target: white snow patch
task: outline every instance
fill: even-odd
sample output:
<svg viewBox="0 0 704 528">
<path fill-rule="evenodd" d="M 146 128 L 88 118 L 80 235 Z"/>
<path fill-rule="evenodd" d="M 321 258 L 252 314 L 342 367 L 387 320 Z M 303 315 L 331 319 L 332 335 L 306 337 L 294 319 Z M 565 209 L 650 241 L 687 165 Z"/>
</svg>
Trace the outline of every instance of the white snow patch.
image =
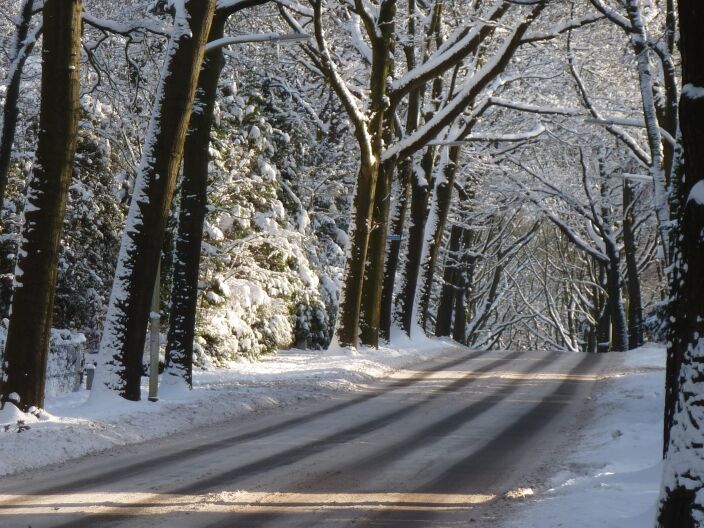
<svg viewBox="0 0 704 528">
<path fill-rule="evenodd" d="M 665 350 L 661 347 L 647 346 L 623 354 L 621 365 L 604 387 L 592 397 L 593 420 L 571 447 L 571 454 L 561 461 L 559 470 L 528 500 L 514 504 L 514 515 L 504 524 L 504 528 L 521 528 L 537 526 L 544 528 L 572 527 L 585 528 L 641 528 L 654 525 L 656 502 L 660 492 L 664 390 Z"/>
<path fill-rule="evenodd" d="M 687 202 L 692 201 L 699 205 L 704 205 L 704 180 L 700 180 L 694 185 L 690 191 Z"/>
<path fill-rule="evenodd" d="M 704 87 L 696 86 L 690 83 L 688 83 L 682 86 L 682 96 L 687 98 L 691 100 L 696 99 L 704 98 Z"/>
</svg>

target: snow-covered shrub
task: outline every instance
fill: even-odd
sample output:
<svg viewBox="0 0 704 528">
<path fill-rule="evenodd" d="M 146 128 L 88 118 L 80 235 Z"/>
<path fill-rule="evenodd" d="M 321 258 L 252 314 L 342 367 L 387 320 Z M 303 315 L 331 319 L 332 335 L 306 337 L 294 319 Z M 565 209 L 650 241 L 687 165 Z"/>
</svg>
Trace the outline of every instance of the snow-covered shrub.
<svg viewBox="0 0 704 528">
<path fill-rule="evenodd" d="M 219 364 L 240 356 L 253 357 L 292 345 L 317 348 L 326 346 L 331 336 L 333 306 L 336 299 L 329 286 L 333 282 L 321 262 L 319 240 L 315 239 L 307 212 L 282 178 L 280 167 L 285 161 L 277 153 L 280 147 L 289 145 L 290 135 L 272 125 L 261 110 L 263 98 L 258 92 L 245 97 L 237 95 L 229 84 L 228 93 L 218 106 L 212 136 L 209 199 L 210 204 L 204 234 L 201 293 L 197 333 L 198 354 L 205 354 Z"/>
</svg>

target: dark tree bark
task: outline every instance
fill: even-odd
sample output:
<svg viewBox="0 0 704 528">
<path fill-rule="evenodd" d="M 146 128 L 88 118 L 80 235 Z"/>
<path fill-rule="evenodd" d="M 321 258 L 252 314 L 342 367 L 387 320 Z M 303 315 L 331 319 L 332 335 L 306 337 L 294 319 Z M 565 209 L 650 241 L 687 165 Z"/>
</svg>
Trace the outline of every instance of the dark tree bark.
<svg viewBox="0 0 704 528">
<path fill-rule="evenodd" d="M 44 31 L 42 57 L 41 101 L 38 143 L 34 167 L 27 191 L 22 241 L 17 264 L 10 322 L 4 356 L 4 379 L 1 396 L 2 402 L 12 401 L 22 410 L 43 406 L 46 369 L 57 272 L 59 246 L 69 185 L 71 180 L 78 126 L 80 51 L 82 24 L 82 0 L 47 0 L 43 9 L 43 21 Z"/>
<path fill-rule="evenodd" d="M 166 224 L 179 168 L 181 163 L 186 133 L 195 95 L 197 82 L 203 59 L 204 49 L 216 4 L 215 0 L 186 0 L 185 5 L 186 15 L 184 20 L 177 17 L 167 53 L 167 57 L 150 124 L 122 241 L 114 283 L 101 344 L 102 364 L 98 386 L 103 385 L 130 400 L 139 400 L 143 352 L 151 298 Z"/>
<path fill-rule="evenodd" d="M 354 213 L 352 229 L 353 235 L 350 240 L 350 247 L 346 262 L 346 268 L 338 311 L 337 334 L 338 341 L 341 346 L 357 346 L 359 342 L 359 326 L 364 277 L 367 258 L 370 230 L 373 214 L 374 192 L 376 188 L 376 180 L 378 176 L 378 169 L 375 165 L 361 162 L 357 178 L 357 184 L 353 205 Z"/>
<path fill-rule="evenodd" d="M 396 318 L 401 325 L 403 331 L 410 337 L 413 323 L 413 316 L 416 292 L 420 270 L 429 197 L 432 182 L 429 181 L 434 163 L 435 147 L 428 147 L 423 156 L 420 169 L 424 174 L 420 174 L 415 171 L 411 178 L 411 204 L 408 234 L 407 253 L 401 284 L 401 290 L 397 298 L 396 309 Z"/>
<path fill-rule="evenodd" d="M 603 291 L 608 291 L 607 276 L 607 264 L 599 263 L 599 283 L 601 288 L 597 289 L 596 296 L 596 302 L 597 326 L 596 330 L 597 348 L 597 352 L 604 353 L 609 351 L 611 336 L 611 311 L 608 305 L 608 295 Z"/>
<path fill-rule="evenodd" d="M 463 228 L 459 225 L 452 225 L 447 253 L 445 259 L 445 265 L 443 275 L 443 284 L 437 311 L 435 333 L 436 337 L 449 336 L 452 330 L 452 319 L 455 297 L 459 292 L 459 276 L 461 272 L 459 268 L 459 252 Z"/>
<path fill-rule="evenodd" d="M 702 453 L 701 431 L 704 426 L 701 403 L 704 392 L 704 383 L 701 373 L 704 357 L 704 284 L 701 277 L 704 264 L 704 151 L 701 147 L 704 142 L 704 42 L 700 31 L 704 24 L 704 4 L 697 0 L 679 0 L 683 88 L 680 106 L 680 119 L 685 162 L 685 175 L 679 194 L 682 212 L 679 224 L 679 244 L 676 249 L 671 292 L 674 321 L 671 326 L 668 361 L 678 360 L 677 385 L 667 387 L 666 398 L 674 412 L 671 420 L 665 464 L 663 488 L 659 508 L 658 525 L 662 528 L 685 528 L 702 526 L 704 522 L 704 506 L 701 499 L 704 487 L 704 457 Z"/>
<path fill-rule="evenodd" d="M 363 154 L 361 160 L 353 206 L 354 211 L 349 254 L 346 262 L 337 325 L 337 338 L 340 345 L 356 347 L 359 343 L 360 320 L 366 265 L 368 260 L 369 242 L 374 213 L 376 190 L 380 169 L 385 118 L 385 111 L 388 107 L 387 94 L 387 77 L 393 66 L 393 55 L 395 32 L 394 20 L 396 12 L 396 0 L 383 0 L 380 6 L 372 43 L 372 60 L 370 84 L 370 107 L 371 115 L 366 132 L 371 139 L 369 146 L 364 136 L 360 140 Z M 321 26 L 320 3 L 316 1 L 316 25 Z M 376 315 L 376 332 L 378 341 L 378 315 Z M 370 257 L 376 262 L 378 254 Z M 318 28 L 317 33 L 322 35 L 322 29 Z M 378 286 L 380 296 L 381 282 Z M 374 251 L 380 251 L 375 245 Z M 381 250 L 385 251 L 385 243 Z"/>
<path fill-rule="evenodd" d="M 455 178 L 461 150 L 457 145 L 449 148 L 447 163 L 443 168 L 443 178 L 436 186 L 434 200 L 435 211 L 432 215 L 434 221 L 432 237 L 428 239 L 428 249 L 425 261 L 422 265 L 422 281 L 420 297 L 418 318 L 422 328 L 426 329 L 429 312 L 431 294 L 439 252 L 443 241 L 447 219 L 450 209 Z"/>
<path fill-rule="evenodd" d="M 21 79 L 25 63 L 35 44 L 35 38 L 28 38 L 33 14 L 34 0 L 25 0 L 21 9 L 13 53 L 10 62 L 10 70 L 8 78 L 3 113 L 2 131 L 0 137 L 0 205 L 4 202 L 9 173 L 12 151 L 19 113 L 19 102 Z"/>
<path fill-rule="evenodd" d="M 404 234 L 404 226 L 407 213 L 410 190 L 410 180 L 412 173 L 411 160 L 404 160 L 398 171 L 399 177 L 400 193 L 397 206 L 391 221 L 390 233 L 397 238 L 389 242 L 389 252 L 385 266 L 381 302 L 380 325 L 379 331 L 381 339 L 388 341 L 390 337 L 390 331 L 392 323 L 393 303 L 393 297 L 402 241 L 400 237 Z"/>
<path fill-rule="evenodd" d="M 467 227 L 463 229 L 461 246 L 462 254 L 459 266 L 459 280 L 458 289 L 455 295 L 454 318 L 452 339 L 459 343 L 464 344 L 467 342 L 466 335 L 466 327 L 469 309 L 466 300 L 473 289 L 474 273 L 476 267 L 477 257 L 471 253 L 475 238 L 475 232 Z"/>
<path fill-rule="evenodd" d="M 183 173 L 180 196 L 180 209 L 175 252 L 169 326 L 166 349 L 166 374 L 184 380 L 188 386 L 192 387 L 193 343 L 194 339 L 198 296 L 198 282 L 203 228 L 207 210 L 207 193 L 210 138 L 219 77 L 226 62 L 221 48 L 216 48 L 205 56 L 198 80 L 195 102 L 184 146 Z M 227 15 L 219 14 L 213 18 L 208 40 L 213 41 L 223 37 Z"/>
<path fill-rule="evenodd" d="M 629 349 L 633 349 L 642 345 L 644 341 L 643 332 L 643 321 L 641 291 L 637 260 L 637 248 L 635 234 L 634 208 L 636 203 L 633 185 L 628 180 L 624 178 L 623 191 L 623 236 L 627 275 L 628 307 L 628 327 Z"/>
</svg>

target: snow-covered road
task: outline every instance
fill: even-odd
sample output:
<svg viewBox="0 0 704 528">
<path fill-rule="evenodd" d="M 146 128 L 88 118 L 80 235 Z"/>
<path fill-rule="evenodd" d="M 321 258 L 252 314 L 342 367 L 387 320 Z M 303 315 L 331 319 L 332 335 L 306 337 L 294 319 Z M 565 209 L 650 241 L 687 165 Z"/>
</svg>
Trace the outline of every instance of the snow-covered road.
<svg viewBox="0 0 704 528">
<path fill-rule="evenodd" d="M 359 394 L 336 393 L 324 401 L 310 402 L 142 444 L 116 449 L 50 468 L 0 480 L 0 526 L 5 528 L 84 527 L 269 527 L 494 526 L 506 502 L 521 496 L 521 488 L 529 487 L 542 468 L 569 442 L 583 404 L 608 367 L 610 356 L 537 352 L 473 352 L 453 348 L 445 356 L 399 372 Z"/>
</svg>

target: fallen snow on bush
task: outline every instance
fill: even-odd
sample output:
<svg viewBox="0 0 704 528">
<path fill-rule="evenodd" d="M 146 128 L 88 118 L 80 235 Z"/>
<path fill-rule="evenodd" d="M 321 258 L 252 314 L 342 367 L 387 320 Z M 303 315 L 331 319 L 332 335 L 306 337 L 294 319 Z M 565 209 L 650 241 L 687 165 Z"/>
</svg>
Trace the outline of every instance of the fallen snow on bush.
<svg viewBox="0 0 704 528">
<path fill-rule="evenodd" d="M 556 463 L 556 471 L 542 489 L 535 489 L 535 495 L 521 505 L 517 504 L 504 528 L 525 528 L 529 527 L 554 528 L 562 527 L 579 528 L 642 528 L 654 525 L 655 505 L 660 490 L 664 393 L 665 349 L 653 346 L 647 346 L 623 354 L 623 360 L 619 369 L 600 391 L 596 392 L 589 403 L 593 414 L 565 459 Z"/>
<path fill-rule="evenodd" d="M 167 436 L 175 432 L 225 421 L 276 407 L 293 404 L 304 399 L 320 399 L 338 391 L 361 390 L 368 383 L 402 368 L 462 349 L 449 341 L 421 338 L 412 340 L 399 340 L 395 346 L 361 350 L 337 349 L 322 351 L 289 350 L 266 356 L 257 361 L 242 360 L 231 362 L 229 368 L 194 372 L 194 389 L 190 391 L 169 388 L 172 392 L 161 391 L 159 402 L 147 402 L 146 377 L 141 402 L 129 402 L 113 396 L 106 400 L 90 401 L 86 390 L 47 400 L 46 410 L 37 416 L 21 413 L 11 404 L 0 412 L 0 475 L 60 462 L 109 448 Z"/>
</svg>

